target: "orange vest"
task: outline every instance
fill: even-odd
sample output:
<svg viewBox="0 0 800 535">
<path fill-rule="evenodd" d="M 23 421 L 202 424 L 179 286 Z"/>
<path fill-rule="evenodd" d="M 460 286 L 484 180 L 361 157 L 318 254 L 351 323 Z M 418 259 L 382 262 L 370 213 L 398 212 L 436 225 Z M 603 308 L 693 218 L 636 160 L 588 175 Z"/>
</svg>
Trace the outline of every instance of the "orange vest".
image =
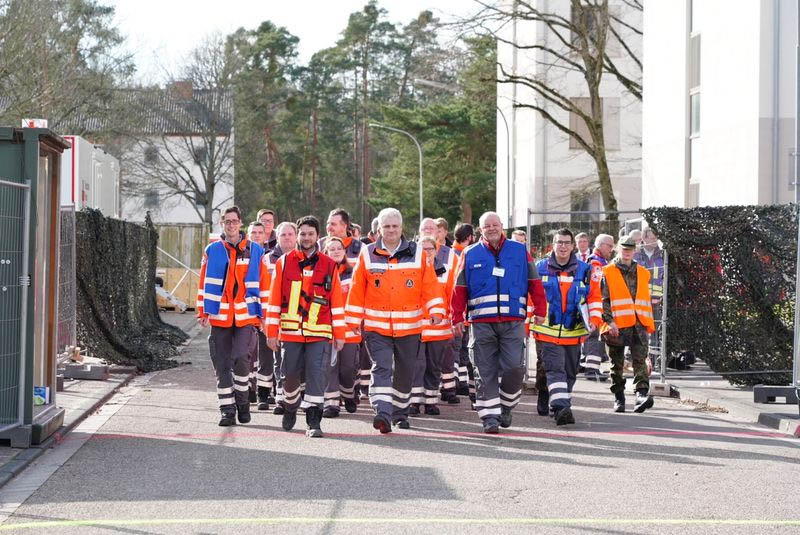
<svg viewBox="0 0 800 535">
<path fill-rule="evenodd" d="M 621 272 L 613 262 L 602 269 L 608 287 L 614 323 L 620 328 L 633 327 L 637 319 L 652 334 L 655 330 L 649 287 L 650 274 L 648 270 L 637 264 L 637 291 L 635 301 L 631 296 L 630 291 Z"/>
</svg>

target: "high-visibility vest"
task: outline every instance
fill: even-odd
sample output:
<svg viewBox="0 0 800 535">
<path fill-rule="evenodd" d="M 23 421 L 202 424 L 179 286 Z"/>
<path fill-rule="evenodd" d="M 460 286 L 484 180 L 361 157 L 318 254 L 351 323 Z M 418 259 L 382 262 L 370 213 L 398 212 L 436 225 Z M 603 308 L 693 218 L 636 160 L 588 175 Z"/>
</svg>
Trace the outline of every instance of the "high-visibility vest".
<svg viewBox="0 0 800 535">
<path fill-rule="evenodd" d="M 307 342 L 323 339 L 345 339 L 345 330 L 343 298 L 338 275 L 338 268 L 331 258 L 321 253 L 317 253 L 307 258 L 298 249 L 282 256 L 276 264 L 275 273 L 271 286 L 267 322 L 267 337 L 276 337 L 280 331 L 280 341 Z"/>
<path fill-rule="evenodd" d="M 458 260 L 454 250 L 444 245 L 440 245 L 433 259 L 433 266 L 439 285 L 442 290 L 444 302 L 444 307 L 447 312 L 440 323 L 436 325 L 428 324 L 424 324 L 421 334 L 423 342 L 453 339 L 453 335 L 450 317 L 450 301 L 456 275 Z"/>
<path fill-rule="evenodd" d="M 483 241 L 476 243 L 467 248 L 462 255 L 462 262 L 468 294 L 467 311 L 470 320 L 494 316 L 525 320 L 527 315 L 528 277 L 528 257 L 524 244 L 510 240 L 505 240 L 496 256 Z"/>
<path fill-rule="evenodd" d="M 429 317 L 435 314 L 445 316 L 444 300 L 432 265 L 427 262 L 420 246 L 403 238 L 393 255 L 386 250 L 381 239 L 363 248 L 354 272 L 346 308 L 346 322 L 353 327 L 363 323 L 364 331 L 376 332 L 385 336 L 396 337 L 420 334 Z"/>
<path fill-rule="evenodd" d="M 637 290 L 635 300 L 633 298 L 621 272 L 615 263 L 606 266 L 603 271 L 609 293 L 611 308 L 614 322 L 618 328 L 633 327 L 637 320 L 651 333 L 655 331 L 649 286 L 650 273 L 647 269 L 637 264 Z"/>
</svg>

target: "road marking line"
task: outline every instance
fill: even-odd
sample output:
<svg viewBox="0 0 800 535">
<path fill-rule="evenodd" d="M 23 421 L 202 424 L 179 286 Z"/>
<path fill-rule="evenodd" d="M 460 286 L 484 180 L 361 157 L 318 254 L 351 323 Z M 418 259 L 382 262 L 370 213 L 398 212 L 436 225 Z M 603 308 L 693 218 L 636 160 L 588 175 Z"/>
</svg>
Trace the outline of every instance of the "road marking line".
<svg viewBox="0 0 800 535">
<path fill-rule="evenodd" d="M 738 519 L 696 519 L 662 518 L 648 519 L 639 517 L 635 518 L 443 518 L 353 518 L 299 517 L 263 517 L 261 518 L 243 518 L 129 519 L 109 520 L 111 519 L 42 521 L 0 525 L 0 531 L 9 531 L 17 529 L 37 529 L 47 527 L 112 526 L 153 526 L 198 524 L 202 525 L 225 524 L 317 524 L 333 523 L 340 524 L 393 524 L 460 525 L 464 524 L 501 525 L 636 525 L 644 526 L 665 525 L 756 526 L 800 526 L 800 520 Z"/>
</svg>

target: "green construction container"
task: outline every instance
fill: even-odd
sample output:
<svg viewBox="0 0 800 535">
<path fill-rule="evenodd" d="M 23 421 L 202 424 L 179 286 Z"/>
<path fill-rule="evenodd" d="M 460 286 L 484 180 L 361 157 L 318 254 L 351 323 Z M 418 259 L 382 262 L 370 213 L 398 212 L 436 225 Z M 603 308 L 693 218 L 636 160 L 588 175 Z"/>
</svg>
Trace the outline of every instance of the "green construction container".
<svg viewBox="0 0 800 535">
<path fill-rule="evenodd" d="M 60 230 L 60 160 L 62 152 L 70 147 L 69 143 L 48 129 L 0 127 L 0 439 L 9 440 L 12 447 L 25 447 L 40 443 L 62 425 L 65 411 L 56 406 L 56 332 L 58 321 L 58 273 Z"/>
</svg>

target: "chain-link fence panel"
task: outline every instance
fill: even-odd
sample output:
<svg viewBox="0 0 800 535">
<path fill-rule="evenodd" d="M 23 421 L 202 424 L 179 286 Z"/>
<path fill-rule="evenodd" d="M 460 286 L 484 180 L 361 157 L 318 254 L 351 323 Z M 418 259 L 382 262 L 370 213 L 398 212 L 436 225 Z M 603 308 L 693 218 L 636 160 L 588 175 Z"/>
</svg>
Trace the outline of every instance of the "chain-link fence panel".
<svg viewBox="0 0 800 535">
<path fill-rule="evenodd" d="M 669 299 L 667 352 L 672 356 L 689 351 L 734 384 L 789 384 L 791 380 L 794 305 L 796 288 L 795 274 L 797 225 L 797 205 L 777 205 L 773 206 L 738 206 L 685 209 L 664 207 L 642 210 L 645 218 L 669 251 L 668 295 Z"/>
<path fill-rule="evenodd" d="M 60 226 L 61 232 L 59 262 L 59 287 L 57 337 L 57 351 L 59 355 L 63 355 L 68 347 L 73 347 L 77 345 L 77 311 L 76 302 L 77 288 L 75 254 L 75 211 L 73 206 L 63 206 L 60 213 Z"/>
<path fill-rule="evenodd" d="M 105 217 L 98 210 L 85 210 L 76 214 L 77 318 L 77 336 L 79 345 L 88 348 L 92 353 L 113 363 L 136 366 L 143 372 L 172 367 L 178 364 L 171 358 L 177 355 L 177 346 L 188 338 L 184 332 L 161 321 L 155 300 L 155 280 L 157 235 L 149 218 L 141 225 Z"/>
</svg>

